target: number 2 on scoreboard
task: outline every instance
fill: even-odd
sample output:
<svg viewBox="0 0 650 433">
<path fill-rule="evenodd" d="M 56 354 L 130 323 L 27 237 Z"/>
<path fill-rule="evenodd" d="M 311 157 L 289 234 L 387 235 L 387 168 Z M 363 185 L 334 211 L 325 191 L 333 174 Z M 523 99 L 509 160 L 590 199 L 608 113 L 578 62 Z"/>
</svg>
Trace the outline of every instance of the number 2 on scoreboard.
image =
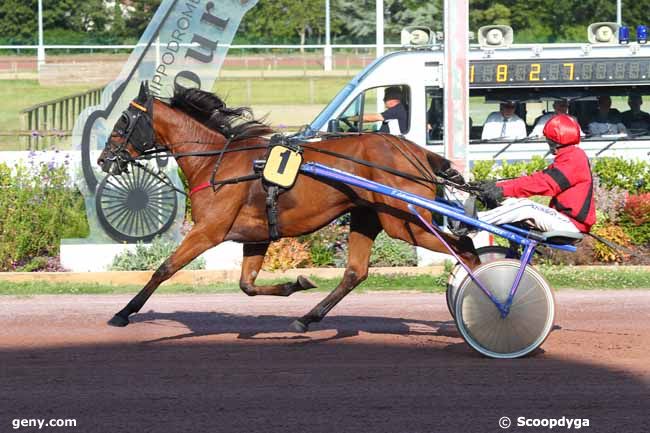
<svg viewBox="0 0 650 433">
<path fill-rule="evenodd" d="M 532 65 L 531 63 L 531 68 L 529 76 L 529 81 L 538 81 L 540 80 L 541 64 L 537 63 L 533 63 Z"/>
</svg>

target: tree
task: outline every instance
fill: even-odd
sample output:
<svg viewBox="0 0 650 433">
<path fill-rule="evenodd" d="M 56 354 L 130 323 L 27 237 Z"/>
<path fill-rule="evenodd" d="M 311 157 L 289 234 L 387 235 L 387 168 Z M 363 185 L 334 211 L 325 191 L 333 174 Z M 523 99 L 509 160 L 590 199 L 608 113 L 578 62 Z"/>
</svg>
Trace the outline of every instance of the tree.
<svg viewBox="0 0 650 433">
<path fill-rule="evenodd" d="M 82 2 L 75 0 L 49 0 L 44 4 L 43 15 L 44 27 L 52 30 L 56 29 L 67 30 L 75 32 L 103 32 L 108 22 L 108 14 L 103 0 L 85 0 Z"/>
<path fill-rule="evenodd" d="M 144 32 L 159 6 L 160 6 L 161 0 L 133 0 L 129 9 L 128 16 L 126 20 L 126 28 L 129 36 L 139 39 Z"/>
<path fill-rule="evenodd" d="M 402 27 L 417 25 L 427 26 L 436 29 L 441 29 L 442 7 L 442 0 L 424 2 L 412 0 L 384 0 L 385 35 L 388 41 L 398 41 Z M 376 32 L 376 0 L 338 0 L 336 4 L 337 11 L 343 23 L 342 33 L 352 35 L 357 38 L 356 42 L 369 42 L 374 39 Z"/>
<path fill-rule="evenodd" d="M 260 1 L 247 15 L 243 20 L 241 31 L 246 33 L 248 40 L 267 40 L 271 38 L 270 42 L 281 40 L 289 42 L 297 36 L 301 45 L 305 45 L 308 36 L 323 34 L 325 26 L 325 0 L 275 0 L 273 1 Z"/>
<path fill-rule="evenodd" d="M 37 16 L 37 4 L 36 0 L 2 0 L 0 3 L 0 27 L 2 30 L 1 40 L 9 44 L 33 44 L 37 42 L 37 33 L 38 29 Z"/>
</svg>

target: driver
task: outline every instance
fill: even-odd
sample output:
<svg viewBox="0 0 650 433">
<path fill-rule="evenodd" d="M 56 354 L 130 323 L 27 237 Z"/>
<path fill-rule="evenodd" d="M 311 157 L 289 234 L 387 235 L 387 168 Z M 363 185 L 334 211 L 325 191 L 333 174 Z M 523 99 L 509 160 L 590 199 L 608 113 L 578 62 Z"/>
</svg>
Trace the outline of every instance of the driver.
<svg viewBox="0 0 650 433">
<path fill-rule="evenodd" d="M 398 86 L 390 86 L 392 87 L 387 87 L 384 93 L 384 102 L 386 110 L 381 113 L 371 113 L 363 115 L 363 120 L 370 122 L 382 122 L 379 132 L 387 133 L 391 132 L 389 127 L 388 120 L 396 119 L 401 133 L 407 132 L 408 128 L 408 113 L 402 102 L 403 97 L 401 88 Z M 356 122 L 358 119 L 357 115 L 349 118 L 348 120 Z"/>
<path fill-rule="evenodd" d="M 478 213 L 479 220 L 496 225 L 524 221 L 532 222 L 533 226 L 544 232 L 555 231 L 577 232 L 588 233 L 596 220 L 591 169 L 585 152 L 577 146 L 580 142 L 580 126 L 574 118 L 565 114 L 558 114 L 550 119 L 545 125 L 543 133 L 555 158 L 554 162 L 544 170 L 520 178 L 498 182 L 484 181 L 476 184 L 480 191 L 479 196 L 492 210 Z M 536 195 L 551 196 L 550 208 L 525 198 Z M 505 197 L 511 197 L 504 201 L 502 205 L 497 205 Z"/>
</svg>

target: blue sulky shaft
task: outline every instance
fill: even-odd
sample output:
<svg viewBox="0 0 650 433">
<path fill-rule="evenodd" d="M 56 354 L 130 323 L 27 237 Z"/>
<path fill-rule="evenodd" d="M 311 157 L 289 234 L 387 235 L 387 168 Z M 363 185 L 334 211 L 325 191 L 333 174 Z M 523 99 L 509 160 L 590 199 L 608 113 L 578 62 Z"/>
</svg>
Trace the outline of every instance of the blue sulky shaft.
<svg viewBox="0 0 650 433">
<path fill-rule="evenodd" d="M 337 181 L 395 198 L 405 202 L 451 218 L 485 231 L 495 234 L 522 245 L 527 246 L 532 242 L 531 240 L 512 232 L 467 216 L 457 208 L 421 196 L 397 189 L 318 163 L 310 162 L 302 165 L 300 170 L 304 173 L 312 175 L 318 178 L 325 178 Z"/>
<path fill-rule="evenodd" d="M 310 162 L 302 165 L 300 171 L 317 178 L 325 178 L 392 197 L 405 202 L 409 204 L 409 210 L 448 248 L 450 252 L 466 270 L 469 276 L 488 297 L 493 302 L 503 318 L 507 317 L 517 289 L 523 275 L 525 267 L 529 262 L 537 245 L 535 240 L 528 239 L 512 232 L 467 216 L 458 208 L 397 189 L 336 169 L 318 163 Z M 441 236 L 416 210 L 416 206 L 456 219 L 464 223 L 492 233 L 518 243 L 524 246 L 524 253 L 521 260 L 521 266 L 515 278 L 507 299 L 503 302 L 496 298 L 493 293 L 478 280 L 470 268 L 462 261 Z"/>
</svg>

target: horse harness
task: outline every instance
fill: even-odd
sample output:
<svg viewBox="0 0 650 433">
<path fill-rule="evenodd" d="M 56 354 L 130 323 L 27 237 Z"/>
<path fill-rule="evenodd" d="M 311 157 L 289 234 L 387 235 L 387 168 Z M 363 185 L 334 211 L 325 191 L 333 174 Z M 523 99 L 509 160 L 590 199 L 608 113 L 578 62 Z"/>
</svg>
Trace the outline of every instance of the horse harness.
<svg viewBox="0 0 650 433">
<path fill-rule="evenodd" d="M 473 188 L 456 182 L 456 172 L 451 168 L 436 174 L 429 172 L 419 159 L 413 155 L 408 155 L 392 143 L 404 156 L 422 175 L 414 175 L 383 165 L 337 152 L 312 146 L 303 140 L 281 134 L 271 136 L 268 144 L 263 146 L 253 146 L 231 149 L 228 141 L 223 150 L 217 151 L 187 152 L 173 155 L 177 158 L 188 156 L 219 156 L 210 180 L 193 188 L 190 192 L 190 196 L 204 189 L 211 188 L 216 192 L 224 186 L 261 179 L 263 187 L 266 193 L 265 206 L 270 240 L 275 241 L 282 237 L 279 227 L 279 216 L 278 203 L 280 195 L 290 190 L 297 179 L 302 162 L 304 150 L 308 150 L 343 159 L 365 166 L 378 169 L 427 187 L 435 191 L 432 185 L 443 185 L 469 191 Z M 258 150 L 263 148 L 267 150 L 264 159 L 253 161 L 253 174 L 220 180 L 216 180 L 216 175 L 223 159 L 223 154 L 243 151 Z"/>
<path fill-rule="evenodd" d="M 303 159 L 303 153 L 305 149 L 354 162 L 358 164 L 378 169 L 428 187 L 432 185 L 447 185 L 462 189 L 470 187 L 454 182 L 455 170 L 450 169 L 434 174 L 414 155 L 408 153 L 393 142 L 389 142 L 418 170 L 421 176 L 413 175 L 393 168 L 325 149 L 314 147 L 295 137 L 278 134 L 271 136 L 268 144 L 236 148 L 229 148 L 234 140 L 231 136 L 220 151 L 204 151 L 184 152 L 173 154 L 156 143 L 150 116 L 152 107 L 148 104 L 144 106 L 132 101 L 131 105 L 136 111 L 126 110 L 122 116 L 125 126 L 117 131 L 125 139 L 124 143 L 130 142 L 141 155 L 135 158 L 122 154 L 114 156 L 135 164 L 178 192 L 188 196 L 184 191 L 171 184 L 138 161 L 160 158 L 162 154 L 179 158 L 190 156 L 217 156 L 218 158 L 209 181 L 195 187 L 190 191 L 189 197 L 204 189 L 211 188 L 216 192 L 224 186 L 260 179 L 266 194 L 265 202 L 270 241 L 280 239 L 278 202 L 279 196 L 292 188 L 297 178 Z M 217 181 L 216 176 L 226 153 L 266 149 L 265 159 L 253 161 L 253 173 L 246 175 Z M 136 128 L 143 117 L 147 121 L 149 128 Z"/>
</svg>

